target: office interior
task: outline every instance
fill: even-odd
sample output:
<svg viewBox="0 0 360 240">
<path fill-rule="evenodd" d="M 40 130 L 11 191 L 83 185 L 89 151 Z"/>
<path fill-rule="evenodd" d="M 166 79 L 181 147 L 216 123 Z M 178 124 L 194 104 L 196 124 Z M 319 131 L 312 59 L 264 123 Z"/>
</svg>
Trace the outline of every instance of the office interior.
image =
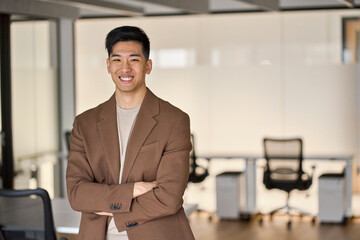
<svg viewBox="0 0 360 240">
<path fill-rule="evenodd" d="M 313 1 L 291 0 L 270 0 L 266 3 L 254 0 L 203 0 L 193 4 L 176 1 L 176 7 L 172 1 L 139 1 L 135 4 L 122 0 L 112 1 L 110 6 L 102 5 L 101 1 L 83 1 L 81 6 L 71 1 L 27 1 L 30 6 L 25 4 L 25 0 L 0 0 L 1 25 L 9 21 L 10 50 L 9 54 L 10 66 L 6 65 L 4 33 L 1 42 L 2 55 L 1 67 L 2 185 L 17 189 L 42 187 L 47 190 L 52 198 L 66 197 L 65 176 L 67 151 L 65 133 L 71 130 L 74 116 L 108 99 L 114 91 L 114 85 L 106 70 L 105 36 L 113 28 L 123 25 L 135 25 L 144 29 L 151 41 L 150 57 L 153 61 L 153 71 L 147 78 L 147 86 L 158 96 L 177 106 L 189 114 L 191 121 L 191 130 L 195 137 L 194 145 L 198 156 L 224 154 L 241 155 L 248 154 L 263 155 L 263 137 L 287 138 L 300 137 L 304 140 L 304 155 L 352 155 L 352 215 L 356 220 L 360 215 L 360 66 L 360 0 L 341 1 L 331 0 Z M 243 158 L 211 160 L 199 159 L 199 164 L 209 168 L 210 175 L 201 183 L 190 183 L 184 195 L 185 202 L 197 204 L 197 208 L 216 216 L 216 199 L 215 176 L 226 171 L 246 171 Z M 318 177 L 325 172 L 341 172 L 345 166 L 345 161 L 323 161 L 309 160 L 304 163 L 304 171 L 310 171 L 315 164 L 314 182 L 309 190 L 292 194 L 292 203 L 299 206 L 316 215 L 318 210 Z M 265 213 L 285 202 L 286 195 L 282 191 L 266 190 L 262 182 L 264 159 L 256 160 L 256 212 Z M 10 70 L 10 76 L 5 74 L 6 69 Z"/>
</svg>

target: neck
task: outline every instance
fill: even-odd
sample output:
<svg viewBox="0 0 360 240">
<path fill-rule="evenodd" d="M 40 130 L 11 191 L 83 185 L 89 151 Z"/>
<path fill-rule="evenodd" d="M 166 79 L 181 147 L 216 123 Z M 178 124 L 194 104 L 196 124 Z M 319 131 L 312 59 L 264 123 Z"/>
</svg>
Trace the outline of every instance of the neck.
<svg viewBox="0 0 360 240">
<path fill-rule="evenodd" d="M 121 92 L 116 89 L 115 95 L 116 101 L 116 103 L 120 108 L 125 109 L 131 109 L 136 107 L 140 105 L 142 102 L 145 96 L 147 89 L 145 88 L 140 91 L 138 91 L 135 93 L 127 93 Z"/>
</svg>

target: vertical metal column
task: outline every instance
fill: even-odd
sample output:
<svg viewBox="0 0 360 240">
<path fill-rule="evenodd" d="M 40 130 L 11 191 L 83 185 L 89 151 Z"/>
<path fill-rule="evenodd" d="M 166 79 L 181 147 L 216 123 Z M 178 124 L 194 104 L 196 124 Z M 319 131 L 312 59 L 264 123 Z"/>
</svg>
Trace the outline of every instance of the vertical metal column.
<svg viewBox="0 0 360 240">
<path fill-rule="evenodd" d="M 13 155 L 12 132 L 12 122 L 11 99 L 11 78 L 10 43 L 10 15 L 6 14 L 0 14 L 0 65 L 1 79 L 0 77 L 1 85 L 1 107 L 2 129 L 1 135 L 2 159 L 1 173 L 3 186 L 1 186 L 5 189 L 13 189 L 14 185 L 14 160 Z"/>
<path fill-rule="evenodd" d="M 57 23 L 58 60 L 59 66 L 58 88 L 59 94 L 59 119 L 60 123 L 59 126 L 60 148 L 61 154 L 60 158 L 59 173 L 60 185 L 59 194 L 62 198 L 66 196 L 65 173 L 67 162 L 67 149 L 65 141 L 65 132 L 71 130 L 75 114 L 75 88 L 74 43 L 74 19 L 60 18 Z"/>
</svg>

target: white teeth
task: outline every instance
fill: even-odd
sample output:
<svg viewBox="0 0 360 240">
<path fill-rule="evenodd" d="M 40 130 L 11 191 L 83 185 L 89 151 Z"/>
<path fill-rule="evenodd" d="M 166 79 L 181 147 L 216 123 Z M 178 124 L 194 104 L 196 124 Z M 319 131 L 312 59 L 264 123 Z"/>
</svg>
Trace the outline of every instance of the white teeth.
<svg viewBox="0 0 360 240">
<path fill-rule="evenodd" d="M 121 80 L 125 81 L 129 81 L 133 78 L 129 77 L 131 78 L 121 78 Z"/>
</svg>

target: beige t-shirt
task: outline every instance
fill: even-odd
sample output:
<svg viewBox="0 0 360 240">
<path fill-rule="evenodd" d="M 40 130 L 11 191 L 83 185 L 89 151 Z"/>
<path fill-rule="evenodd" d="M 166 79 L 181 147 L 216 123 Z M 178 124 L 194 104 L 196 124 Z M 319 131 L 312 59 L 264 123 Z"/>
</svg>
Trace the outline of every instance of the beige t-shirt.
<svg viewBox="0 0 360 240">
<path fill-rule="evenodd" d="M 123 173 L 123 169 L 125 159 L 128 140 L 130 135 L 138 113 L 141 105 L 140 105 L 132 109 L 123 109 L 116 105 L 117 111 L 117 119 L 118 133 L 120 148 L 120 171 L 119 182 L 121 185 L 121 181 Z M 115 225 L 114 219 L 111 219 L 108 229 L 107 240 L 128 240 L 126 231 L 118 232 L 118 231 Z"/>
</svg>

